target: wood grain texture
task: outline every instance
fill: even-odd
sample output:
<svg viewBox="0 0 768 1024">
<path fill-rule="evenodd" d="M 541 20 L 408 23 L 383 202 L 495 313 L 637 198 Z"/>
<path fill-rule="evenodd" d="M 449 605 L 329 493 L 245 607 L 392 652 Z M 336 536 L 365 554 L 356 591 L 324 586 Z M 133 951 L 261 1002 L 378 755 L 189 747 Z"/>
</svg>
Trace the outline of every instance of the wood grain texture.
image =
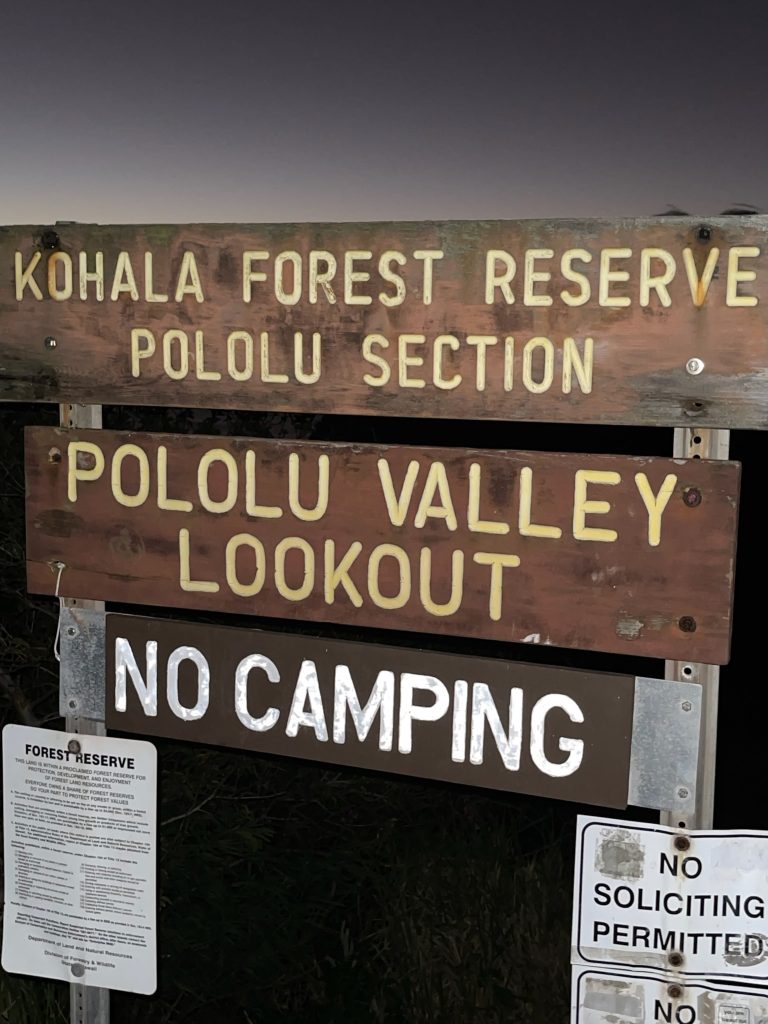
<svg viewBox="0 0 768 1024">
<path fill-rule="evenodd" d="M 39 227 L 0 228 L 0 400 L 127 404 L 447 418 L 765 428 L 768 424 L 766 216 L 595 221 L 447 222 L 356 224 L 127 226 L 66 225 L 46 233 Z M 572 372 L 570 393 L 564 393 L 565 339 L 571 336 L 581 352 L 591 336 L 594 359 L 590 393 L 585 393 Z M 503 249 L 517 261 L 510 304 L 499 287 L 486 302 L 486 252 Z M 227 358 L 228 337 L 237 330 L 253 337 L 254 365 L 249 379 L 232 379 Z M 294 359 L 295 332 L 303 332 L 305 348 L 299 373 L 311 377 L 310 335 L 320 333 L 320 378 L 308 384 L 297 381 Z M 329 284 L 334 300 L 316 280 L 314 302 L 308 277 L 313 253 L 329 253 L 339 266 Z M 131 376 L 131 330 L 150 330 L 157 351 L 137 363 L 139 376 Z M 95 273 L 97 252 L 104 256 L 105 299 L 98 302 L 95 282 L 86 281 L 80 298 L 79 253 L 87 253 L 87 272 Z M 269 252 L 270 257 L 248 265 L 267 279 L 253 282 L 249 303 L 243 297 L 243 252 Z M 674 273 L 667 285 L 642 289 L 642 263 L 648 257 L 647 276 L 664 277 L 666 264 L 650 250 L 669 252 Z M 40 252 L 40 264 L 32 270 L 40 300 L 28 281 L 16 299 L 15 253 L 24 272 Z M 71 298 L 51 299 L 45 270 L 51 258 L 66 261 L 55 267 L 54 294 L 67 295 L 67 259 L 72 263 Z M 182 264 L 186 252 L 194 257 L 204 301 L 199 303 Z M 163 367 L 163 334 L 180 330 L 188 337 L 167 342 L 170 372 L 187 374 L 174 380 Z M 350 271 L 371 276 L 344 284 L 345 252 L 372 254 L 352 260 Z M 425 251 L 435 251 L 431 303 L 426 302 Z M 388 341 L 371 349 L 382 363 L 363 358 L 363 339 L 375 335 Z M 132 298 L 126 268 L 117 273 L 119 253 L 128 253 L 137 294 Z M 247 372 L 243 339 L 235 343 L 235 375 Z M 393 272 L 401 277 L 405 295 L 399 305 L 386 305 L 379 296 L 398 300 Z M 758 298 L 757 306 L 728 305 L 729 286 L 735 296 Z M 600 305 L 601 275 L 608 300 L 627 299 L 626 307 Z M 590 259 L 577 258 L 563 267 L 563 253 L 582 249 Z M 693 357 L 705 363 L 703 372 L 691 375 L 685 367 Z M 601 252 L 631 250 L 631 256 L 612 254 L 601 272 Z M 760 252 L 730 261 L 734 246 Z M 567 305 L 563 291 L 579 302 L 589 288 L 589 298 L 580 305 Z M 535 344 L 526 357 L 526 345 L 544 336 L 553 347 Z M 505 363 L 506 338 L 514 338 L 514 352 Z M 384 259 L 385 253 L 402 253 L 405 263 Z M 261 334 L 266 331 L 269 350 L 264 364 Z M 755 280 L 736 280 L 733 274 L 754 272 Z M 189 290 L 175 301 L 180 277 Z M 604 275 L 625 272 L 630 280 L 612 280 Z M 486 367 L 478 371 L 479 349 L 485 351 Z M 152 255 L 151 287 L 144 260 Z M 293 254 L 276 269 L 278 253 Z M 398 365 L 398 345 L 404 358 L 418 361 Z M 110 298 L 116 275 L 122 290 Z M 314 262 L 321 277 L 328 264 Z M 532 305 L 547 296 L 552 305 Z M 280 279 L 283 301 L 275 293 Z"/>
<path fill-rule="evenodd" d="M 32 428 L 26 434 L 28 584 L 32 593 L 54 593 L 52 562 L 63 561 L 62 596 L 319 621 L 617 652 L 708 663 L 728 661 L 739 482 L 738 464 L 610 456 L 418 448 Z M 581 517 L 580 528 L 615 530 L 615 540 L 576 539 L 576 482 L 583 472 L 615 475 L 587 484 L 582 498 L 599 503 Z M 655 496 L 669 476 L 672 489 L 661 519 L 659 544 L 650 544 L 650 518 L 638 484 L 640 473 Z M 68 474 L 96 474 L 95 457 L 76 446 L 93 443 L 105 461 L 99 478 L 78 480 L 75 501 L 68 498 Z M 320 463 L 328 459 L 328 508 L 312 521 L 301 520 L 318 503 Z M 116 502 L 112 486 L 116 452 L 121 466 L 116 478 L 126 496 L 138 494 L 144 503 L 134 508 Z M 182 531 L 188 531 L 188 576 L 211 591 L 183 589 Z M 189 511 L 158 509 L 160 492 L 189 504 Z M 559 537 L 531 535 L 527 522 L 562 533 Z M 502 555 L 520 558 L 517 567 L 488 564 Z M 391 509 L 386 506 L 382 474 L 391 474 Z M 149 469 L 143 495 L 138 472 L 140 457 Z M 346 555 L 348 575 L 328 585 Z M 296 470 L 293 505 L 289 504 L 291 462 Z M 226 551 L 230 544 L 235 555 L 227 576 Z M 474 518 L 488 524 L 469 528 L 474 493 Z M 168 474 L 157 471 L 164 448 Z M 247 509 L 246 500 L 274 510 Z M 235 592 L 254 584 L 250 597 Z M 208 472 L 200 469 L 216 450 Z"/>
<path fill-rule="evenodd" d="M 107 616 L 107 727 L 112 730 L 226 746 L 407 775 L 622 808 L 627 804 L 635 677 L 572 670 L 398 647 L 345 642 L 321 637 L 111 614 Z M 347 711 L 343 739 L 334 728 L 337 666 L 346 666 L 361 707 L 366 706 L 380 672 L 393 673 L 392 733 L 388 750 L 382 740 L 382 712 L 374 719 L 367 735 L 361 741 Z M 486 685 L 496 706 L 505 735 L 509 734 L 510 693 L 517 688 L 522 706 L 518 767 L 506 767 L 486 725 L 480 763 L 472 763 L 467 745 L 471 734 L 474 684 Z M 174 650 L 191 646 L 204 657 L 210 680 L 207 704 L 197 717 L 181 717 L 168 705 L 168 661 Z M 413 721 L 411 750 L 401 751 L 402 674 L 432 676 L 448 693 L 450 703 L 435 721 Z M 128 643 L 143 679 L 148 680 L 146 644 L 157 644 L 157 714 L 149 716 L 129 678 L 124 709 L 117 709 L 116 642 L 119 638 Z M 543 741 L 538 749 L 553 765 L 563 765 L 569 756 L 559 744 L 562 737 L 582 744 L 577 766 L 560 776 L 537 765 L 532 754 L 531 715 L 539 699 L 558 694 L 573 702 L 583 718 L 565 713 L 561 699 L 544 718 Z M 253 668 L 248 675 L 246 709 L 254 718 L 274 707 L 279 714 L 272 727 L 260 731 L 246 725 L 236 712 L 236 671 L 242 660 L 254 655 L 271 660 L 277 671 L 278 681 L 270 683 L 262 668 Z M 322 707 L 317 728 L 305 725 L 288 734 L 297 683 L 307 660 L 315 666 Z M 186 708 L 195 707 L 200 699 L 199 677 L 192 663 L 181 661 L 176 681 L 179 699 Z M 469 681 L 467 729 L 458 728 L 464 760 L 452 759 L 452 734 L 456 728 L 456 680 Z M 415 704 L 429 707 L 436 697 L 417 689 Z M 317 735 L 324 725 L 326 738 Z"/>
</svg>

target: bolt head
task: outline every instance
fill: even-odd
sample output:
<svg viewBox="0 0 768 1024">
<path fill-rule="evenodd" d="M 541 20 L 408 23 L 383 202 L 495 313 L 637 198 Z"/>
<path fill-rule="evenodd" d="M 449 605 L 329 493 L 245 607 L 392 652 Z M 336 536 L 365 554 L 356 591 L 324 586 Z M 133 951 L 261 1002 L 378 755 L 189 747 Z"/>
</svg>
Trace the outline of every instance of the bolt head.
<svg viewBox="0 0 768 1024">
<path fill-rule="evenodd" d="M 705 364 L 703 360 L 697 357 L 693 357 L 687 361 L 685 368 L 690 375 L 698 375 L 704 370 Z"/>
<path fill-rule="evenodd" d="M 685 633 L 692 633 L 696 631 L 697 627 L 696 619 L 691 616 L 687 615 L 681 617 L 678 622 L 679 630 Z"/>
<path fill-rule="evenodd" d="M 57 339 L 52 336 L 46 336 L 44 340 L 44 346 L 48 349 L 53 349 L 57 347 Z"/>
<path fill-rule="evenodd" d="M 684 959 L 681 953 L 674 951 L 669 954 L 668 959 L 671 966 L 678 967 L 682 965 Z"/>
<path fill-rule="evenodd" d="M 672 984 L 668 986 L 667 991 L 668 996 L 673 999 L 678 999 L 682 996 L 683 990 L 681 986 L 676 984 Z"/>
<path fill-rule="evenodd" d="M 81 752 L 81 744 L 75 739 L 73 739 L 68 742 L 68 750 L 72 753 L 76 754 Z"/>
<path fill-rule="evenodd" d="M 681 707 L 684 712 L 690 712 L 692 709 L 692 705 L 690 701 L 682 701 Z"/>
<path fill-rule="evenodd" d="M 683 500 L 685 505 L 690 508 L 698 507 L 701 503 L 702 499 L 701 491 L 697 488 L 693 487 L 686 487 L 683 493 Z"/>
<path fill-rule="evenodd" d="M 679 787 L 677 791 L 677 795 L 679 799 L 684 800 L 688 798 L 690 794 L 689 790 L 685 787 Z"/>
<path fill-rule="evenodd" d="M 71 964 L 71 972 L 73 976 L 78 977 L 83 977 L 85 973 L 85 968 L 83 964 L 79 963 Z"/>
</svg>

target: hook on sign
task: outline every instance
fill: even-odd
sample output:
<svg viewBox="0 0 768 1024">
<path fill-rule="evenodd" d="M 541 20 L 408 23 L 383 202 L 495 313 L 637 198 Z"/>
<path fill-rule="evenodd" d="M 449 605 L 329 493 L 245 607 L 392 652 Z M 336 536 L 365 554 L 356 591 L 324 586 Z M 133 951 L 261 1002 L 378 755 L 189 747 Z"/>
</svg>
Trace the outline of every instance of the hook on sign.
<svg viewBox="0 0 768 1024">
<path fill-rule="evenodd" d="M 61 662 L 60 649 L 61 617 L 62 613 L 62 599 L 59 595 L 60 584 L 62 575 L 67 565 L 61 561 L 51 562 L 51 571 L 58 571 L 55 588 L 54 596 L 59 599 L 59 614 L 53 648 L 54 656 L 57 662 Z"/>
</svg>

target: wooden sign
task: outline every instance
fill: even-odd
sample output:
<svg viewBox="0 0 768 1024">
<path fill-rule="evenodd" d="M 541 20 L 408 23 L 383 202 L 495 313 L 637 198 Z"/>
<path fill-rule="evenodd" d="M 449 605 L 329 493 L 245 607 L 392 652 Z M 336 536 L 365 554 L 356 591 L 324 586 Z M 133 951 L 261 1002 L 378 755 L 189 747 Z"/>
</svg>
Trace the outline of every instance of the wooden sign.
<svg viewBox="0 0 768 1024">
<path fill-rule="evenodd" d="M 768 420 L 767 217 L 626 220 L 267 225 L 95 226 L 0 228 L 0 399 L 453 418 L 766 428 Z"/>
<path fill-rule="evenodd" d="M 362 445 L 37 428 L 26 431 L 28 585 L 31 592 L 53 594 L 58 580 L 61 596 L 218 611 L 610 651 L 708 663 L 726 662 L 729 648 L 739 472 L 737 463 L 583 455 Z"/>
<path fill-rule="evenodd" d="M 627 805 L 635 678 L 392 647 L 344 642 L 309 636 L 115 615 L 107 615 L 107 727 L 112 730 L 229 746 L 319 761 L 622 808 Z"/>
</svg>

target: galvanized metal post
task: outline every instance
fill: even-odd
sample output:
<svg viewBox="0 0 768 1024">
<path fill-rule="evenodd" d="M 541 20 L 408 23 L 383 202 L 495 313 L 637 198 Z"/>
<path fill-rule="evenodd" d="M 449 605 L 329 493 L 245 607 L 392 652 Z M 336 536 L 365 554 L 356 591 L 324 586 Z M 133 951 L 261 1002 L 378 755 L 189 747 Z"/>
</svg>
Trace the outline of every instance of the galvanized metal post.
<svg viewBox="0 0 768 1024">
<path fill-rule="evenodd" d="M 61 634 L 60 657 L 60 710 L 65 716 L 65 727 L 68 732 L 101 735 L 106 733 L 102 698 L 100 707 L 98 696 L 104 692 L 104 674 L 92 679 L 82 678 L 89 668 L 95 674 L 103 660 L 105 606 L 103 602 L 69 599 L 61 600 L 60 625 Z M 70 985 L 70 1024 L 110 1024 L 109 990 L 85 985 L 74 981 Z M 102 428 L 102 410 L 100 405 L 60 405 L 60 424 L 65 427 Z M 73 694 L 66 682 L 73 678 L 78 678 L 83 694 L 93 695 L 90 700 Z M 80 653 L 89 645 L 95 649 L 85 652 L 87 657 L 78 657 L 76 664 L 67 664 L 74 654 L 75 638 Z M 78 623 L 78 613 L 88 616 L 89 630 L 80 630 Z M 60 569 L 62 576 L 66 573 L 66 565 Z M 101 628 L 93 628 L 100 622 Z"/>
<path fill-rule="evenodd" d="M 664 666 L 666 679 L 702 684 L 702 703 L 698 761 L 698 778 L 695 797 L 695 810 L 692 814 L 673 810 L 662 814 L 662 824 L 689 829 L 708 829 L 713 828 L 719 684 L 719 666 L 687 662 L 667 661 Z M 675 430 L 673 455 L 677 458 L 728 459 L 730 431 L 723 429 L 701 429 L 679 428 Z M 685 792 L 680 798 L 690 796 Z"/>
</svg>

